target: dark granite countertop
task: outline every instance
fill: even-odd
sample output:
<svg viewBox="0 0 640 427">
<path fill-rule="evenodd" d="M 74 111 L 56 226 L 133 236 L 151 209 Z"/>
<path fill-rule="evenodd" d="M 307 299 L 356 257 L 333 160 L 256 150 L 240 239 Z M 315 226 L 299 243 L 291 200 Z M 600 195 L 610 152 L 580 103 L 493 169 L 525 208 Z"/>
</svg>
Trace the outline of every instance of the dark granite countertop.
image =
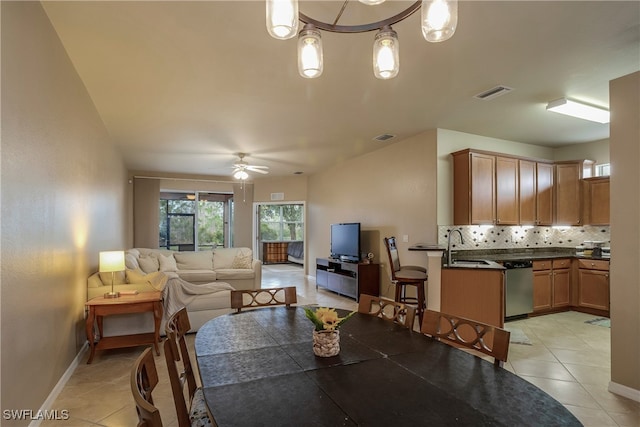
<svg viewBox="0 0 640 427">
<path fill-rule="evenodd" d="M 571 258 L 610 260 L 610 257 L 604 257 L 586 256 L 582 254 L 576 254 L 575 249 L 559 248 L 547 248 L 543 249 L 521 250 L 506 249 L 486 250 L 459 250 L 451 253 L 454 260 L 485 260 L 497 262 L 502 261 L 537 260 L 546 259 Z"/>
</svg>

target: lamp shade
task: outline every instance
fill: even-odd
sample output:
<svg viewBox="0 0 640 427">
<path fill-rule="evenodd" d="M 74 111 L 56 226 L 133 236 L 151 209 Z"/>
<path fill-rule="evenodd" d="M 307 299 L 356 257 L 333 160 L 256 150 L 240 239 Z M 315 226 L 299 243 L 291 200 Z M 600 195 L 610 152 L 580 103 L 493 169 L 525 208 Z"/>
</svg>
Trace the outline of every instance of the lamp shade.
<svg viewBox="0 0 640 427">
<path fill-rule="evenodd" d="M 282 40 L 289 39 L 297 35 L 299 18 L 298 17 L 298 0 L 266 0 L 266 24 L 269 34 L 274 38 Z"/>
<path fill-rule="evenodd" d="M 315 78 L 320 76 L 323 71 L 323 52 L 321 36 L 319 31 L 312 25 L 306 24 L 299 34 L 298 41 L 298 69 L 301 76 L 305 78 Z"/>
<path fill-rule="evenodd" d="M 423 0 L 421 7 L 421 22 L 423 37 L 430 42 L 439 42 L 444 41 L 452 37 L 456 30 L 458 18 L 458 4 L 457 0 Z"/>
<path fill-rule="evenodd" d="M 125 270 L 125 256 L 124 251 L 104 251 L 99 253 L 99 272 L 114 272 L 121 271 Z"/>
<path fill-rule="evenodd" d="M 385 26 L 376 35 L 374 42 L 373 53 L 373 65 L 375 78 L 383 79 L 388 79 L 396 77 L 399 71 L 399 43 L 397 33 L 391 27 Z"/>
</svg>

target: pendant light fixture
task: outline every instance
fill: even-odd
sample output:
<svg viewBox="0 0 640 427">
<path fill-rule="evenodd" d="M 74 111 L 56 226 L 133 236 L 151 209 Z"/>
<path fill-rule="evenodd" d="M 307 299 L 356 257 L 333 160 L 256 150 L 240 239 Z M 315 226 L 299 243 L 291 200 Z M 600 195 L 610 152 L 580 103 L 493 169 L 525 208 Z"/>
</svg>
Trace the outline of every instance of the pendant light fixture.
<svg viewBox="0 0 640 427">
<path fill-rule="evenodd" d="M 338 33 L 356 33 L 378 31 L 374 39 L 373 54 L 374 76 L 380 79 L 391 79 L 399 74 L 399 45 L 397 33 L 390 27 L 407 18 L 422 7 L 422 18 L 421 22 L 423 37 L 430 42 L 439 42 L 449 39 L 454 34 L 457 24 L 457 0 L 419 0 L 392 16 L 375 22 L 356 25 L 342 25 L 338 23 L 350 0 L 345 0 L 332 23 L 317 20 L 299 11 L 298 0 L 266 0 L 266 17 L 268 33 L 273 37 L 282 40 L 292 38 L 298 31 L 298 20 L 306 24 L 298 35 L 298 67 L 300 75 L 305 78 L 317 78 L 323 73 L 323 51 L 320 30 Z M 384 2 L 386 0 L 359 0 L 360 3 L 373 6 Z"/>
<path fill-rule="evenodd" d="M 399 71 L 399 43 L 397 34 L 390 26 L 385 26 L 376 34 L 373 47 L 373 67 L 375 77 L 379 79 L 389 79 L 395 77 Z"/>
<path fill-rule="evenodd" d="M 269 34 L 276 39 L 284 40 L 292 38 L 297 34 L 298 30 L 299 15 L 298 8 L 298 0 L 266 0 L 266 23 Z"/>
<path fill-rule="evenodd" d="M 305 78 L 315 78 L 320 76 L 323 71 L 323 55 L 321 35 L 319 31 L 311 24 L 306 24 L 300 32 L 298 36 L 298 69 L 301 76 Z"/>
<path fill-rule="evenodd" d="M 421 17 L 423 38 L 430 42 L 442 42 L 452 37 L 456 29 L 457 23 L 457 0 L 423 0 L 421 8 Z"/>
</svg>

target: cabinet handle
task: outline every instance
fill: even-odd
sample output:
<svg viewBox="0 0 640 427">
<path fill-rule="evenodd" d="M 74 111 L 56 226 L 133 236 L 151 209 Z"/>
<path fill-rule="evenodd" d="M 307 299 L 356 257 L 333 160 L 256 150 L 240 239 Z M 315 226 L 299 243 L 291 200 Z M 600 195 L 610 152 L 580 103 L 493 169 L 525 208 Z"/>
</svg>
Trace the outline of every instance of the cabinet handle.
<svg viewBox="0 0 640 427">
<path fill-rule="evenodd" d="M 591 263 L 591 266 L 594 267 L 595 265 L 595 263 Z"/>
<path fill-rule="evenodd" d="M 605 274 L 605 278 L 606 276 L 608 279 L 609 275 L 610 274 Z"/>
</svg>

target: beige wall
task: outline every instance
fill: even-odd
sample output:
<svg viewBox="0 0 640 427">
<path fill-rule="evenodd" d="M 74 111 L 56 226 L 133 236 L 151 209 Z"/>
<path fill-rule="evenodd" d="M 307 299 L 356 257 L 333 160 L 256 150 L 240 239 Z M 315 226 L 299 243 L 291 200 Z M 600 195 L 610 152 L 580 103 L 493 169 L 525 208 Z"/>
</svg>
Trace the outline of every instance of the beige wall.
<svg viewBox="0 0 640 427">
<path fill-rule="evenodd" d="M 284 198 L 280 201 L 305 201 L 307 197 L 308 176 L 291 176 L 289 177 L 267 177 L 256 180 L 254 184 L 254 202 L 272 202 L 271 195 L 274 193 L 283 193 Z"/>
<path fill-rule="evenodd" d="M 609 147 L 610 148 L 609 140 L 605 139 L 588 143 L 574 144 L 554 149 L 554 155 L 553 160 L 557 161 L 581 159 L 586 159 L 593 160 L 597 164 L 609 163 L 610 159 Z"/>
<path fill-rule="evenodd" d="M 640 141 L 640 71 L 610 82 L 610 107 L 612 114 L 610 129 L 612 175 L 611 180 L 611 242 L 616 251 L 612 254 L 610 283 L 611 307 L 611 389 L 617 393 L 634 390 L 636 401 L 640 398 L 640 255 L 638 247 L 640 240 Z M 616 384 L 630 389 L 621 389 Z"/>
<path fill-rule="evenodd" d="M 324 172 L 309 177 L 307 215 L 309 251 L 308 261 L 310 274 L 315 276 L 315 257 L 328 257 L 330 247 L 330 224 L 340 222 L 360 222 L 363 230 L 363 251 L 372 252 L 376 255 L 375 261 L 385 263 L 385 268 L 381 270 L 381 290 L 384 295 L 391 295 L 386 255 L 382 241 L 383 237 L 395 235 L 399 240 L 400 257 L 404 264 L 417 264 L 426 266 L 427 261 L 425 253 L 407 251 L 411 244 L 436 242 L 437 236 L 436 209 L 436 131 L 429 131 L 343 163 Z M 402 241 L 402 235 L 408 235 L 409 243 Z"/>
<path fill-rule="evenodd" d="M 98 251 L 120 249 L 125 246 L 127 174 L 120 154 L 112 145 L 101 120 L 49 22 L 39 2 L 1 2 L 2 70 L 1 247 L 1 403 L 2 409 L 39 409 L 86 342 L 83 317 L 87 276 L 98 268 Z M 4 420 L 1 425 L 22 425 Z"/>
</svg>

